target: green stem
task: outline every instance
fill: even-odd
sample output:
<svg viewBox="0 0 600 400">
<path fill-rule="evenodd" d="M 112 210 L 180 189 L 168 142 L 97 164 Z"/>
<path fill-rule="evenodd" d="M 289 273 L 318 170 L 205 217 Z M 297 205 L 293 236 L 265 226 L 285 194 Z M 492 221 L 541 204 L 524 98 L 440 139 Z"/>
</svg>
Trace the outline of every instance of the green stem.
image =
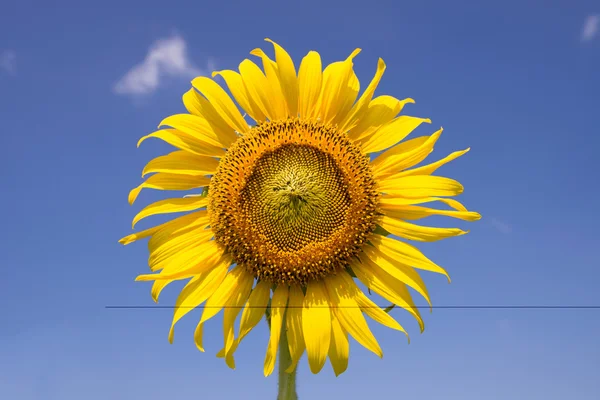
<svg viewBox="0 0 600 400">
<path fill-rule="evenodd" d="M 288 345 L 285 320 L 285 317 L 284 319 L 280 337 L 279 350 L 279 362 L 278 385 L 278 395 L 277 400 L 297 400 L 298 398 L 296 391 L 296 373 L 297 367 L 292 373 L 287 373 L 285 370 L 290 366 L 292 361 Z"/>
</svg>

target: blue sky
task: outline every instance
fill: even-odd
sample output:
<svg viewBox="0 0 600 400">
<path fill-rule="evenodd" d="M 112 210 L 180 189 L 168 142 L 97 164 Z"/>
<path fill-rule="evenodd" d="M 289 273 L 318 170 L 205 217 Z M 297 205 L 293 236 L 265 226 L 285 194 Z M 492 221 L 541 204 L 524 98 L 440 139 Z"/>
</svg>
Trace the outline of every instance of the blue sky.
<svg viewBox="0 0 600 400">
<path fill-rule="evenodd" d="M 136 275 L 147 271 L 145 243 L 122 247 L 116 241 L 130 232 L 130 220 L 140 207 L 163 196 L 148 190 L 133 209 L 127 203 L 127 191 L 138 184 L 144 163 L 167 149 L 155 140 L 136 150 L 137 139 L 153 130 L 163 117 L 184 110 L 180 100 L 194 73 L 233 68 L 256 46 L 271 50 L 262 39 L 269 36 L 285 47 L 297 62 L 310 50 L 320 51 L 325 63 L 344 59 L 356 46 L 363 49 L 354 66 L 361 81 L 369 81 L 381 56 L 388 68 L 377 93 L 416 99 L 407 112 L 432 119 L 433 126 L 419 128 L 418 134 L 430 133 L 439 126 L 445 127 L 433 157 L 471 146 L 472 152 L 439 171 L 466 185 L 461 201 L 484 215 L 480 223 L 459 225 L 472 230 L 469 235 L 419 247 L 451 273 L 453 284 L 434 274 L 424 275 L 435 305 L 600 305 L 597 250 L 600 244 L 599 221 L 593 205 L 600 196 L 597 111 L 600 107 L 600 5 L 591 1 L 416 2 L 412 1 L 301 1 L 292 7 L 280 2 L 255 1 L 215 2 L 47 2 L 22 0 L 3 2 L 0 17 L 0 107 L 2 118 L 0 170 L 1 250 L 0 399 L 49 399 L 275 398 L 276 376 L 263 378 L 262 367 L 267 340 L 265 323 L 249 336 L 237 354 L 237 370 L 231 371 L 214 354 L 222 347 L 221 324 L 218 319 L 209 325 L 204 355 L 195 349 L 192 336 L 199 309 L 178 324 L 173 346 L 166 341 L 172 310 L 109 310 L 105 305 L 152 305 L 148 284 L 133 282 Z M 311 375 L 304 359 L 299 370 L 299 394 L 304 399 L 348 398 L 491 399 L 597 399 L 600 392 L 597 338 L 600 332 L 600 310 L 498 310 L 438 309 L 426 314 L 426 331 L 423 335 L 405 311 L 391 311 L 411 333 L 411 345 L 398 333 L 371 324 L 386 354 L 381 360 L 352 342 L 349 370 L 336 380 L 328 364 L 321 375 Z M 162 305 L 172 305 L 179 288 L 172 284 L 161 298 Z"/>
</svg>

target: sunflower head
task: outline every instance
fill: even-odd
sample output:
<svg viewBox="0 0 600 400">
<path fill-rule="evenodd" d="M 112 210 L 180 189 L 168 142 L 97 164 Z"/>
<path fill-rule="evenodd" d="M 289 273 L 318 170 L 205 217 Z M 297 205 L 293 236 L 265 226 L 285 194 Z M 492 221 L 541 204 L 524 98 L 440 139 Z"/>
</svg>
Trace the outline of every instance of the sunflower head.
<svg viewBox="0 0 600 400">
<path fill-rule="evenodd" d="M 287 371 L 292 371 L 306 350 L 311 371 L 319 372 L 328 356 L 337 375 L 347 368 L 349 335 L 378 355 L 383 355 L 365 320 L 365 315 L 391 328 L 405 332 L 396 321 L 359 289 L 354 278 L 388 301 L 410 312 L 423 330 L 423 322 L 408 289 L 413 289 L 429 302 L 429 295 L 417 270 L 448 274 L 406 241 L 434 241 L 467 233 L 461 229 L 420 226 L 411 222 L 433 215 L 444 215 L 473 222 L 481 217 L 451 198 L 464 190 L 457 180 L 431 175 L 441 166 L 469 151 L 458 151 L 434 163 L 418 166 L 431 152 L 442 131 L 433 134 L 404 140 L 414 129 L 430 120 L 398 114 L 412 99 L 399 100 L 390 96 L 372 97 L 386 67 L 380 58 L 374 78 L 359 97 L 359 81 L 353 70 L 353 60 L 360 50 L 322 70 L 320 55 L 312 50 L 303 59 L 297 72 L 291 57 L 282 47 L 267 39 L 274 46 L 275 61 L 258 48 L 250 52 L 261 59 L 263 69 L 250 60 L 241 61 L 238 71 L 226 70 L 212 73 L 224 80 L 230 95 L 213 78 L 197 77 L 182 98 L 188 113 L 169 116 L 159 124 L 165 128 L 143 137 L 139 143 L 154 136 L 174 146 L 177 150 L 148 162 L 143 174 L 153 174 L 130 193 L 129 199 L 132 204 L 143 188 L 178 191 L 205 188 L 205 194 L 163 200 L 147 206 L 136 215 L 134 222 L 155 214 L 182 212 L 188 213 L 166 223 L 122 238 L 124 245 L 149 236 L 150 269 L 156 273 L 138 276 L 138 280 L 153 280 L 152 295 L 156 302 L 162 289 L 174 280 L 189 280 L 177 299 L 169 338 L 172 342 L 174 324 L 194 307 L 206 304 L 194 338 L 201 351 L 203 324 L 224 308 L 224 347 L 218 355 L 234 368 L 234 353 L 243 338 L 260 322 L 269 303 L 271 332 L 264 367 L 265 375 L 272 373 L 280 338 L 283 334 L 292 359 Z M 448 206 L 444 209 L 430 208 L 422 204 L 437 202 Z M 241 311 L 241 318 L 236 336 L 233 326 Z"/>
</svg>

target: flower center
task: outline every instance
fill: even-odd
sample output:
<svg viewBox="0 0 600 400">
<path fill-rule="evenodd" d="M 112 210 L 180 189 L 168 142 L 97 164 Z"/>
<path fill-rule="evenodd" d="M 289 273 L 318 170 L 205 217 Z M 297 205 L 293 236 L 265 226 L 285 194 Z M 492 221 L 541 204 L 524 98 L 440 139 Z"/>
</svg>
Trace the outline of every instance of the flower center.
<svg viewBox="0 0 600 400">
<path fill-rule="evenodd" d="M 254 128 L 232 145 L 222 160 L 210 183 L 208 209 L 216 241 L 232 254 L 236 263 L 245 266 L 260 279 L 276 283 L 299 284 L 304 285 L 310 280 L 319 279 L 347 267 L 351 258 L 358 253 L 370 234 L 374 230 L 378 197 L 368 160 L 345 136 L 332 127 L 309 121 L 291 120 L 266 122 Z"/>
</svg>

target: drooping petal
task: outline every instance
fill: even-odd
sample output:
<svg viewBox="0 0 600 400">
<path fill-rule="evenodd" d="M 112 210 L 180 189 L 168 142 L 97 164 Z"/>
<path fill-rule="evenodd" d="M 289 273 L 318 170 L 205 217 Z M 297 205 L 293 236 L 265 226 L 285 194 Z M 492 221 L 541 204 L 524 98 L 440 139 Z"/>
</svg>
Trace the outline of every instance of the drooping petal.
<svg viewBox="0 0 600 400">
<path fill-rule="evenodd" d="M 408 334 L 400 324 L 388 313 L 383 310 L 378 306 L 363 293 L 359 291 L 357 294 L 356 301 L 361 310 L 370 317 L 377 322 L 392 329 L 394 329 L 403 332 L 408 338 Z"/>
<path fill-rule="evenodd" d="M 368 256 L 362 255 L 360 258 L 360 262 L 356 261 L 351 264 L 351 268 L 361 282 L 370 289 L 387 300 L 399 306 L 407 311 L 416 319 L 422 332 L 424 329 L 424 324 L 421 316 L 413 301 L 411 296 L 405 284 L 388 273 L 371 260 Z"/>
<path fill-rule="evenodd" d="M 300 66 L 298 74 L 298 88 L 299 92 L 298 96 L 298 110 L 300 117 L 307 118 L 315 114 L 315 111 L 322 85 L 322 67 L 320 55 L 314 51 L 310 51 L 303 59 Z"/>
<path fill-rule="evenodd" d="M 341 326 L 335 315 L 332 315 L 331 328 L 331 343 L 328 354 L 333 369 L 336 376 L 338 376 L 346 370 L 348 365 L 349 351 L 349 347 L 348 334 Z"/>
<path fill-rule="evenodd" d="M 379 190 L 390 197 L 419 198 L 437 196 L 456 196 L 462 193 L 464 189 L 462 185 L 455 180 L 449 178 L 426 175 L 424 176 L 410 176 L 395 178 L 387 178 L 382 180 L 379 185 Z"/>
<path fill-rule="evenodd" d="M 185 315 L 201 304 L 212 295 L 222 282 L 226 275 L 229 265 L 222 263 L 192 278 L 181 291 L 176 301 L 175 306 L 173 319 L 169 333 L 169 342 L 173 344 L 174 328 L 175 324 Z"/>
<path fill-rule="evenodd" d="M 135 224 L 146 217 L 159 214 L 183 212 L 190 211 L 205 207 L 207 203 L 207 197 L 197 197 L 195 198 L 174 198 L 162 200 L 151 204 L 143 208 L 134 218 L 132 224 L 132 228 L 134 228 Z"/>
<path fill-rule="evenodd" d="M 306 347 L 308 360 L 311 372 L 315 374 L 321 370 L 326 360 L 330 345 L 331 335 L 331 312 L 329 306 L 327 294 L 324 284 L 320 281 L 312 281 L 308 283 L 302 309 L 302 330 Z"/>
<path fill-rule="evenodd" d="M 222 308 L 227 305 L 229 300 L 239 289 L 247 286 L 248 282 L 252 282 L 254 278 L 243 266 L 236 265 L 226 276 L 219 287 L 207 300 L 200 320 L 197 326 L 194 337 L 197 348 L 204 353 L 203 342 L 203 324 L 220 312 Z"/>
<path fill-rule="evenodd" d="M 228 364 L 233 368 L 235 365 L 233 358 L 233 356 L 239 345 L 243 339 L 260 321 L 265 314 L 265 312 L 270 296 L 270 289 L 271 285 L 265 281 L 260 281 L 252 291 L 242 313 L 239 327 L 238 336 L 233 343 L 227 350 L 224 347 L 217 355 L 217 357 L 225 357 Z"/>
<path fill-rule="evenodd" d="M 281 331 L 284 316 L 288 299 L 289 287 L 281 284 L 275 289 L 271 303 L 270 339 L 268 345 L 264 363 L 264 375 L 268 376 L 272 373 L 274 369 Z"/>
<path fill-rule="evenodd" d="M 227 123 L 231 128 L 241 133 L 246 133 L 249 129 L 248 125 L 243 118 L 235 104 L 223 89 L 215 82 L 211 79 L 206 77 L 197 77 L 192 81 L 192 85 L 209 100 L 211 104 L 218 113 Z"/>
<path fill-rule="evenodd" d="M 304 299 L 304 294 L 299 286 L 294 285 L 290 287 L 288 306 L 286 314 L 287 337 L 291 360 L 291 364 L 286 370 L 287 373 L 291 373 L 295 368 L 306 348 L 302 330 L 302 311 Z"/>
<path fill-rule="evenodd" d="M 382 350 L 376 340 L 369 328 L 366 321 L 359 308 L 355 299 L 358 295 L 358 289 L 350 276 L 346 272 L 341 272 L 336 275 L 330 276 L 324 279 L 325 285 L 333 314 L 335 315 L 343 329 L 347 331 L 358 342 L 366 348 L 380 357 L 383 356 Z"/>
<path fill-rule="evenodd" d="M 235 340 L 234 333 L 234 324 L 237 317 L 241 311 L 242 307 L 249 297 L 254 279 L 250 274 L 246 274 L 244 279 L 240 280 L 239 284 L 226 303 L 226 307 L 224 311 L 223 323 L 224 343 L 223 354 L 225 354 L 226 363 L 230 368 L 235 369 L 235 363 L 233 355 L 233 352 L 230 351 L 234 345 Z"/>
<path fill-rule="evenodd" d="M 404 115 L 397 118 L 378 129 L 375 133 L 367 138 L 362 144 L 362 149 L 364 153 L 374 153 L 388 148 L 401 141 L 420 125 L 423 123 L 431 123 L 432 120 Z"/>
<path fill-rule="evenodd" d="M 137 144 L 138 148 L 147 138 L 158 138 L 179 149 L 195 154 L 203 156 L 208 156 L 221 157 L 225 152 L 223 148 L 207 142 L 200 140 L 196 137 L 175 129 L 161 129 L 145 136 L 140 139 Z"/>
<path fill-rule="evenodd" d="M 365 247 L 364 251 L 364 255 L 359 258 L 366 263 L 374 270 L 381 270 L 418 292 L 431 305 L 428 292 L 424 282 L 417 271 L 413 267 L 400 262 L 393 257 L 393 255 L 386 253 L 375 247 Z"/>
<path fill-rule="evenodd" d="M 242 313 L 239 329 L 238 340 L 240 340 L 248 334 L 259 322 L 263 318 L 270 296 L 270 283 L 263 281 L 259 281 L 249 297 L 248 301 Z"/>
<path fill-rule="evenodd" d="M 441 274 L 447 277 L 447 278 L 450 283 L 450 278 L 447 272 L 443 268 L 439 266 L 422 254 L 420 250 L 410 244 L 389 237 L 381 236 L 372 240 L 372 242 L 382 253 L 393 254 L 394 259 L 401 263 L 411 266 L 415 268 Z"/>
<path fill-rule="evenodd" d="M 274 47 L 276 63 L 277 63 L 279 75 L 279 81 L 287 104 L 289 115 L 295 118 L 298 114 L 298 80 L 296 74 L 296 70 L 292 59 L 286 51 L 279 45 L 273 41 L 267 38 L 265 40 L 271 43 Z"/>
<path fill-rule="evenodd" d="M 129 204 L 133 204 L 137 198 L 142 189 L 147 188 L 159 190 L 185 190 L 194 189 L 206 186 L 210 183 L 210 178 L 202 176 L 196 176 L 162 173 L 158 173 L 151 176 L 144 182 L 137 187 L 131 190 L 128 198 Z"/>
<path fill-rule="evenodd" d="M 220 161 L 216 158 L 208 156 L 201 156 L 187 152 L 188 151 L 178 150 L 155 158 L 148 162 L 144 168 L 142 174 L 142 178 L 148 174 L 159 172 L 164 173 L 199 176 L 213 174 L 216 170 Z"/>
</svg>

